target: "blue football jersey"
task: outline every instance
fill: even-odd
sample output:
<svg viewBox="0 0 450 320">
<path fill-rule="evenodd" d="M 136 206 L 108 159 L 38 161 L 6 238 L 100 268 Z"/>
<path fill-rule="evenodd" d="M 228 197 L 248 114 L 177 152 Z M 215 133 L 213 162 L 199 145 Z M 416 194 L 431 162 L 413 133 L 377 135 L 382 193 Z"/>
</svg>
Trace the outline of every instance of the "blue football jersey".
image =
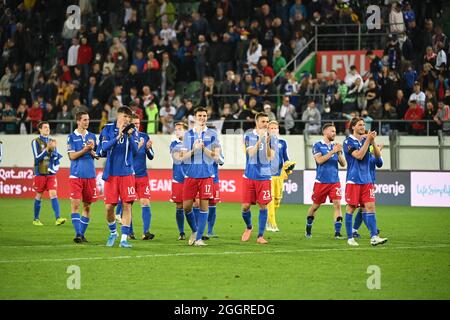
<svg viewBox="0 0 450 320">
<path fill-rule="evenodd" d="M 289 161 L 289 158 L 287 150 L 287 143 L 285 140 L 278 138 L 278 146 L 277 151 L 275 157 L 275 159 L 271 161 L 271 172 L 272 176 L 280 176 L 282 171 L 283 166 L 286 161 Z"/>
<path fill-rule="evenodd" d="M 335 153 L 330 159 L 325 162 L 321 164 L 316 163 L 316 177 L 315 181 L 321 183 L 328 184 L 332 184 L 340 182 L 339 178 L 338 169 L 338 154 Z M 324 156 L 333 150 L 335 144 L 331 143 L 330 145 L 326 144 L 324 140 L 315 143 L 312 148 L 312 152 L 313 156 L 319 155 Z"/>
<path fill-rule="evenodd" d="M 259 149 L 256 154 L 250 157 L 247 151 L 247 149 L 256 145 L 259 138 L 255 130 L 244 135 L 244 144 L 246 151 L 246 166 L 244 176 L 249 179 L 256 180 L 271 180 L 272 173 L 271 170 L 271 161 L 267 157 L 267 145 L 266 141 L 267 137 L 264 137 L 262 142 L 259 147 Z M 277 153 L 278 139 L 276 136 L 270 136 L 270 142 L 269 147 Z"/>
<path fill-rule="evenodd" d="M 203 150 L 198 150 L 188 159 L 184 160 L 185 168 L 184 172 L 186 178 L 203 178 L 214 177 L 214 172 L 213 165 L 215 161 L 211 158 L 204 154 Z M 183 143 L 183 148 L 188 152 L 192 150 L 195 142 L 199 140 L 203 141 L 205 147 L 210 150 L 214 149 L 216 145 L 220 145 L 217 134 L 213 129 L 205 128 L 202 132 L 198 133 L 193 129 L 191 129 L 185 133 Z"/>
<path fill-rule="evenodd" d="M 50 172 L 46 173 L 40 173 L 39 170 L 39 166 L 41 162 L 45 162 L 48 164 L 53 153 L 58 153 L 56 149 L 51 153 L 49 154 L 46 149 L 46 145 L 49 141 L 49 137 L 45 137 L 41 135 L 39 135 L 39 137 L 33 140 L 32 143 L 32 148 L 34 159 L 34 172 L 36 176 L 43 176 L 52 175 L 54 174 Z M 40 139 L 43 143 L 39 142 L 38 139 Z"/>
<path fill-rule="evenodd" d="M 94 158 L 91 156 L 90 152 L 86 152 L 85 154 L 75 160 L 71 160 L 70 171 L 70 177 L 77 178 L 95 178 L 96 174 L 94 162 Z M 91 139 L 94 143 L 94 151 L 96 150 L 97 144 L 97 140 L 95 134 L 88 132 L 83 136 L 75 129 L 74 132 L 69 135 L 67 139 L 67 152 L 70 153 L 81 151 Z"/>
<path fill-rule="evenodd" d="M 370 154 L 370 174 L 372 181 L 372 183 L 375 183 L 376 179 L 376 168 L 381 168 L 383 165 L 383 160 L 380 156 L 380 158 L 376 158 L 373 154 Z"/>
<path fill-rule="evenodd" d="M 346 179 L 347 183 L 354 184 L 371 184 L 372 182 L 369 165 L 370 159 L 370 153 L 368 149 L 362 160 L 359 160 L 352 156 L 352 152 L 356 151 L 361 149 L 365 142 L 367 138 L 364 138 L 360 141 L 352 135 L 351 135 L 345 139 L 343 147 L 345 156 L 347 163 L 347 174 Z"/>
<path fill-rule="evenodd" d="M 119 131 L 115 122 L 106 125 L 102 131 L 101 135 L 102 141 L 98 142 L 102 144 L 102 152 L 106 152 L 106 163 L 102 178 L 106 182 L 109 176 L 123 176 L 134 175 L 133 159 L 137 152 L 137 145 L 134 134 L 130 135 L 123 135 L 122 138 L 118 139 Z"/>
<path fill-rule="evenodd" d="M 170 152 L 173 162 L 172 170 L 173 174 L 173 175 L 172 179 L 177 182 L 179 183 L 183 183 L 184 181 L 185 175 L 184 170 L 184 166 L 183 162 L 174 158 L 174 153 L 179 152 L 183 149 L 183 142 L 177 139 L 177 140 L 172 141 L 170 145 Z"/>
<path fill-rule="evenodd" d="M 136 178 L 140 178 L 143 177 L 147 177 L 147 172 L 146 159 L 153 160 L 154 158 L 154 153 L 153 148 L 147 149 L 146 146 L 150 138 L 148 134 L 141 132 L 135 132 L 135 135 L 134 135 L 136 143 L 139 144 L 140 140 L 143 139 L 144 143 L 141 148 L 139 148 L 133 160 L 133 164 Z"/>
<path fill-rule="evenodd" d="M 219 166 L 222 166 L 224 163 L 224 156 L 222 152 L 221 152 L 219 157 L 219 161 L 217 163 L 216 160 L 213 164 L 214 176 L 213 182 L 215 183 L 219 183 Z"/>
</svg>

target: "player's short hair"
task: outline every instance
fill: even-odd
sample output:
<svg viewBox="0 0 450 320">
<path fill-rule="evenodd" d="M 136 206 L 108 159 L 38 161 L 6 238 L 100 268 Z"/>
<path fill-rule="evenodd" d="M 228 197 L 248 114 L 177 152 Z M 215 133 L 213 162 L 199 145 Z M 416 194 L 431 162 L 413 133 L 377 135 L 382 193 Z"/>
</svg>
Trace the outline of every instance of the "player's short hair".
<svg viewBox="0 0 450 320">
<path fill-rule="evenodd" d="M 198 115 L 197 114 L 197 113 L 202 112 L 206 112 L 207 114 L 207 109 L 203 107 L 199 107 L 195 109 L 194 112 L 194 116 Z"/>
<path fill-rule="evenodd" d="M 334 127 L 336 126 L 332 123 L 325 123 L 322 128 L 322 132 L 323 132 L 330 127 Z"/>
<path fill-rule="evenodd" d="M 50 125 L 48 121 L 40 121 L 37 126 L 38 129 L 42 129 L 43 125 L 45 124 Z"/>
<path fill-rule="evenodd" d="M 122 106 L 120 107 L 119 107 L 117 112 L 118 114 L 121 113 L 125 114 L 131 117 L 132 117 L 133 113 L 133 111 L 127 106 Z"/>
<path fill-rule="evenodd" d="M 268 116 L 267 114 L 263 112 L 258 112 L 260 113 L 257 113 L 255 117 L 255 121 L 258 121 L 258 119 L 264 117 L 268 117 Z"/>
<path fill-rule="evenodd" d="M 273 124 L 279 126 L 279 122 L 275 120 L 271 120 L 268 124 L 269 126 Z"/>
<path fill-rule="evenodd" d="M 137 114 L 133 112 L 132 117 L 131 115 L 132 120 L 136 119 L 140 119 L 138 115 Z"/>
<path fill-rule="evenodd" d="M 176 124 L 175 122 L 175 127 L 178 126 L 182 126 L 184 130 L 187 130 L 189 128 L 187 124 L 184 122 L 177 122 Z"/>
<path fill-rule="evenodd" d="M 365 122 L 363 118 L 359 117 L 356 117 L 352 119 L 350 123 L 350 129 L 352 133 L 354 129 L 354 128 L 358 122 L 362 121 Z"/>
<path fill-rule="evenodd" d="M 88 112 L 84 111 L 79 111 L 81 112 L 77 112 L 75 116 L 76 121 L 80 121 L 81 120 L 83 115 L 89 115 Z"/>
</svg>

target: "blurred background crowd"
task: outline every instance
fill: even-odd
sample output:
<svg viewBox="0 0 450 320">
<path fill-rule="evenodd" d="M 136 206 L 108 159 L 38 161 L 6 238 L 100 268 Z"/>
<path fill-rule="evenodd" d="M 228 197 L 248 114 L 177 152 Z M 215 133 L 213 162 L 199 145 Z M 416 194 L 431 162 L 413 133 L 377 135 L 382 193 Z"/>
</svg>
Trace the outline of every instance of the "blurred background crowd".
<svg viewBox="0 0 450 320">
<path fill-rule="evenodd" d="M 444 1 L 369 1 L 380 5 L 384 36 L 374 37 L 364 41 L 363 48 L 370 60 L 370 71 L 365 74 L 352 65 L 345 78 L 339 78 L 333 69 L 323 73 L 296 72 L 289 62 L 294 59 L 298 65 L 314 50 L 307 42 L 319 34 L 355 34 L 366 22 L 368 1 L 328 0 L 224 0 L 180 1 L 150 0 L 146 1 L 102 0 L 61 1 L 57 0 L 0 1 L 0 132 L 10 134 L 29 134 L 35 132 L 38 121 L 49 120 L 55 133 L 68 134 L 77 111 L 88 111 L 91 119 L 91 132 L 98 133 L 106 123 L 115 120 L 117 109 L 123 105 L 130 106 L 143 121 L 142 130 L 152 134 L 171 134 L 176 121 L 191 121 L 194 108 L 198 106 L 207 107 L 211 121 L 221 121 L 221 131 L 253 128 L 255 113 L 264 111 L 282 123 L 282 134 L 319 133 L 322 123 L 332 120 L 341 120 L 337 130 L 344 134 L 348 129 L 346 121 L 357 115 L 386 134 L 394 129 L 411 134 L 436 134 L 438 130 L 450 131 L 449 113 L 450 97 L 449 41 L 446 33 L 449 4 Z M 355 42 L 327 41 L 319 39 L 318 50 L 353 50 Z M 73 17 L 65 12 L 71 4 L 80 6 L 81 28 L 73 28 Z M 381 57 L 372 52 L 377 49 L 384 50 Z M 407 120 L 411 122 L 390 122 L 384 120 Z M 430 120 L 427 125 L 419 120 Z"/>
</svg>

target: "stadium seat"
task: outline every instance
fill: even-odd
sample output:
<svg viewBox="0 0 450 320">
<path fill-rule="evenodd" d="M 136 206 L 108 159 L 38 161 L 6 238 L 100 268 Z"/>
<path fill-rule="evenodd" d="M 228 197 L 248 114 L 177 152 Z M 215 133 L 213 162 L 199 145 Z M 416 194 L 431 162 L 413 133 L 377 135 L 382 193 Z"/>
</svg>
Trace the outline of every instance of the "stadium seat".
<svg viewBox="0 0 450 320">
<path fill-rule="evenodd" d="M 198 81 L 193 81 L 188 84 L 186 88 L 185 95 L 191 98 L 191 99 L 196 98 L 198 98 L 198 95 L 195 94 L 200 91 L 201 87 L 201 83 Z"/>
<path fill-rule="evenodd" d="M 186 92 L 187 85 L 188 83 L 184 81 L 180 81 L 179 83 L 178 81 L 175 87 L 176 94 L 180 96 L 184 96 Z"/>
</svg>

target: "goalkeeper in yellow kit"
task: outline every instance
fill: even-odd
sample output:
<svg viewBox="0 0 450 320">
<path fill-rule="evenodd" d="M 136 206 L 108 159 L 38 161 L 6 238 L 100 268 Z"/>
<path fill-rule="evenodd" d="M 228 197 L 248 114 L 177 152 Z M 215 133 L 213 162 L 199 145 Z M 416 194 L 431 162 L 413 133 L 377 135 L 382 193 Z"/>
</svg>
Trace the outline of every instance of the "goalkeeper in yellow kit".
<svg viewBox="0 0 450 320">
<path fill-rule="evenodd" d="M 279 137 L 279 125 L 277 121 L 271 121 L 268 126 L 269 134 L 274 135 L 278 137 L 278 145 L 275 159 L 271 163 L 272 176 L 271 181 L 271 185 L 272 201 L 268 205 L 268 221 L 266 227 L 266 231 L 278 232 L 279 230 L 276 221 L 276 212 L 280 206 L 283 194 L 283 188 L 284 182 L 292 172 L 296 162 L 289 161 L 289 158 L 287 150 L 287 142 Z"/>
</svg>

